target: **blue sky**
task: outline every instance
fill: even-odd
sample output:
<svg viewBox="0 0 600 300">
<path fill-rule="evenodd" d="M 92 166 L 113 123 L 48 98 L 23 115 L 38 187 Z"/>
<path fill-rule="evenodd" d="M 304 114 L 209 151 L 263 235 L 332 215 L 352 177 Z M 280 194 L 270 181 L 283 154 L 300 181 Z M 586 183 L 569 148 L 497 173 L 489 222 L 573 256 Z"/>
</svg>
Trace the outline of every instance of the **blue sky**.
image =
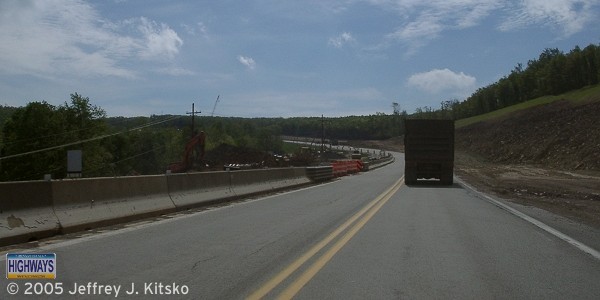
<svg viewBox="0 0 600 300">
<path fill-rule="evenodd" d="M 397 102 L 409 113 L 422 106 L 438 107 L 441 101 L 452 99 L 463 100 L 478 88 L 489 84 L 510 73 L 515 65 L 536 58 L 546 47 L 569 51 L 574 47 L 600 43 L 600 0 L 523 0 L 519 1 L 483 0 L 374 0 L 290 1 L 268 0 L 241 1 L 75 0 L 1 0 L 0 8 L 0 105 L 22 106 L 31 101 L 46 101 L 57 106 L 69 100 L 69 94 L 78 92 L 107 111 L 109 116 L 147 116 L 151 114 L 185 114 L 194 102 L 203 115 L 211 115 L 216 96 L 221 95 L 214 115 L 249 117 L 334 116 L 363 115 L 392 112 L 392 102 Z"/>
</svg>

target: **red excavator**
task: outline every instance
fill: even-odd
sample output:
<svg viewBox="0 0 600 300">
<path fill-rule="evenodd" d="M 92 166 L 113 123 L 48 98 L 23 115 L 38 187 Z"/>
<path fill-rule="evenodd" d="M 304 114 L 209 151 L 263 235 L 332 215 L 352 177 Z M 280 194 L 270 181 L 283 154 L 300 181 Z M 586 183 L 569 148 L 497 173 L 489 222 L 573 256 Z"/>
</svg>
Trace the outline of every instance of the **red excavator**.
<svg viewBox="0 0 600 300">
<path fill-rule="evenodd" d="M 189 140 L 185 147 L 185 150 L 182 161 L 170 164 L 167 169 L 171 171 L 171 173 L 184 173 L 193 168 L 195 163 L 200 161 L 203 159 L 205 152 L 205 143 L 206 135 L 203 130 L 201 131 Z"/>
</svg>

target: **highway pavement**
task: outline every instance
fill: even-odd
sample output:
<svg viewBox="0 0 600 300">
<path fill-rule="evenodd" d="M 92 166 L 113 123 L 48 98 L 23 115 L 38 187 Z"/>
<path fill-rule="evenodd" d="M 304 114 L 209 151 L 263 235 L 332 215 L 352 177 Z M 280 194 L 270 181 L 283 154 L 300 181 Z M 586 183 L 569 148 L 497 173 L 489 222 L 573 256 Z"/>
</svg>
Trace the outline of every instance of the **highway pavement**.
<svg viewBox="0 0 600 300">
<path fill-rule="evenodd" d="M 0 280 L 0 299 L 124 299 L 245 299 L 276 298 L 321 299 L 600 299 L 600 260 L 530 223 L 491 203 L 476 193 L 457 184 L 450 187 L 425 186 L 407 187 L 403 182 L 403 156 L 396 152 L 396 162 L 383 168 L 333 181 L 326 184 L 203 210 L 133 223 L 121 228 L 110 228 L 77 236 L 57 237 L 29 250 L 26 245 L 8 252 L 57 253 L 57 280 Z M 2 258 L 0 268 L 6 269 L 6 259 Z M 24 295 L 28 288 L 30 293 L 39 295 Z"/>
</svg>

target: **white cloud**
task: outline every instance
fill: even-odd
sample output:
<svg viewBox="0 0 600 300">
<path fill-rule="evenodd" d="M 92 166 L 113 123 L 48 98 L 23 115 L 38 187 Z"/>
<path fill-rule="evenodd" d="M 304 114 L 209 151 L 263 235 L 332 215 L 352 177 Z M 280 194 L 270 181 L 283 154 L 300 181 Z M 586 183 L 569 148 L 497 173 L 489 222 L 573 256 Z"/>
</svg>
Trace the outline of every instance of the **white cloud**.
<svg viewBox="0 0 600 300">
<path fill-rule="evenodd" d="M 356 41 L 354 37 L 349 33 L 345 32 L 336 37 L 333 37 L 329 39 L 328 44 L 334 47 L 338 48 L 342 48 L 345 44 L 352 43 Z"/>
<path fill-rule="evenodd" d="M 533 24 L 539 24 L 552 26 L 562 32 L 564 36 L 569 36 L 578 32 L 584 29 L 585 25 L 596 18 L 592 13 L 592 8 L 600 3 L 596 0 L 524 0 L 519 5 L 512 8 L 512 13 L 499 27 L 500 30 L 507 31 L 518 29 Z"/>
<path fill-rule="evenodd" d="M 449 92 L 455 95 L 462 95 L 467 94 L 475 88 L 476 78 L 465 74 L 463 72 L 457 73 L 447 69 L 436 69 L 426 72 L 411 75 L 407 82 L 408 85 L 429 93 L 436 94 L 443 92 Z"/>
<path fill-rule="evenodd" d="M 175 76 L 188 76 L 195 75 L 197 74 L 193 71 L 187 69 L 176 67 L 168 67 L 166 68 L 161 68 L 156 70 L 157 73 L 166 74 L 166 75 Z"/>
<path fill-rule="evenodd" d="M 557 30 L 565 36 L 569 36 L 582 30 L 597 17 L 593 13 L 593 7 L 600 4 L 599 0 L 446 0 L 432 0 L 428 1 L 416 0 L 363 0 L 371 4 L 398 15 L 403 24 L 385 36 L 388 41 L 396 41 L 407 46 L 409 55 L 447 31 L 454 30 L 461 30 L 479 25 L 491 16 L 497 17 L 501 20 L 498 29 L 504 31 L 519 29 L 534 24 L 549 27 L 553 30 Z"/>
<path fill-rule="evenodd" d="M 395 13 L 399 16 L 403 24 L 390 33 L 385 36 L 386 40 L 375 48 L 386 48 L 390 42 L 399 42 L 408 48 L 406 55 L 412 55 L 419 49 L 431 41 L 437 38 L 444 32 L 450 30 L 459 30 L 476 26 L 492 13 L 495 10 L 502 7 L 502 2 L 495 0 L 433 0 L 429 1 L 413 0 L 365 0 L 373 5 L 378 6 Z"/>
<path fill-rule="evenodd" d="M 197 35 L 195 34 L 199 33 L 203 36 L 207 37 L 208 35 L 208 27 L 202 22 L 198 22 L 194 25 L 182 24 L 181 25 L 189 35 Z"/>
<path fill-rule="evenodd" d="M 132 65 L 132 61 L 141 60 L 148 62 L 169 60 L 177 55 L 183 42 L 176 33 L 165 24 L 159 24 L 145 18 L 138 18 L 115 22 L 103 19 L 92 5 L 80 0 L 16 1 L 0 1 L 0 71 L 15 74 L 25 74 L 40 77 L 53 78 L 57 76 L 112 76 L 130 78 L 138 76 L 137 72 L 127 67 Z"/>
<path fill-rule="evenodd" d="M 233 115 L 242 116 L 262 116 L 283 117 L 306 116 L 319 116 L 322 114 L 329 116 L 341 116 L 374 114 L 380 107 L 375 107 L 384 97 L 380 91 L 371 87 L 345 89 L 343 90 L 334 90 L 299 92 L 271 91 L 260 91 L 253 93 L 249 93 L 245 92 L 240 94 L 232 95 L 229 104 L 230 111 Z M 390 106 L 386 100 L 382 107 Z"/>
<path fill-rule="evenodd" d="M 252 70 L 256 67 L 256 64 L 253 58 L 239 55 L 241 56 L 238 56 L 238 61 L 242 64 L 246 66 L 248 68 Z"/>
<path fill-rule="evenodd" d="M 397 1 L 369 1 L 372 3 L 396 11 L 403 19 L 407 20 L 404 25 L 399 28 L 395 31 L 398 38 L 410 40 L 416 38 L 428 37 L 432 35 L 436 35 L 441 32 L 448 29 L 459 29 L 466 28 L 478 25 L 481 20 L 490 15 L 492 11 L 502 6 L 502 2 L 494 0 L 442 0 L 422 1 L 401 0 Z"/>
<path fill-rule="evenodd" d="M 145 43 L 141 53 L 142 57 L 147 59 L 158 58 L 172 58 L 179 52 L 179 48 L 183 43 L 183 42 L 176 32 L 171 29 L 164 23 L 159 25 L 155 22 L 142 17 L 139 20 L 138 30 L 143 34 Z"/>
</svg>

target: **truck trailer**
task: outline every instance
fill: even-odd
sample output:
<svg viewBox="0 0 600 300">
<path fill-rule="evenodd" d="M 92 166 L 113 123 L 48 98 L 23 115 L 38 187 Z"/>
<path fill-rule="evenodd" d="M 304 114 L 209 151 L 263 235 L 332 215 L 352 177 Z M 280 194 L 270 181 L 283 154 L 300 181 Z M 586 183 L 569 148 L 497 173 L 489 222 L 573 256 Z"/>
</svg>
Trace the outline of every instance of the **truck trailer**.
<svg viewBox="0 0 600 300">
<path fill-rule="evenodd" d="M 405 119 L 405 135 L 404 139 L 405 153 L 405 184 L 410 185 L 418 184 L 422 179 L 424 183 L 437 183 L 447 185 L 453 184 L 454 150 L 454 120 L 415 119 Z"/>
</svg>

